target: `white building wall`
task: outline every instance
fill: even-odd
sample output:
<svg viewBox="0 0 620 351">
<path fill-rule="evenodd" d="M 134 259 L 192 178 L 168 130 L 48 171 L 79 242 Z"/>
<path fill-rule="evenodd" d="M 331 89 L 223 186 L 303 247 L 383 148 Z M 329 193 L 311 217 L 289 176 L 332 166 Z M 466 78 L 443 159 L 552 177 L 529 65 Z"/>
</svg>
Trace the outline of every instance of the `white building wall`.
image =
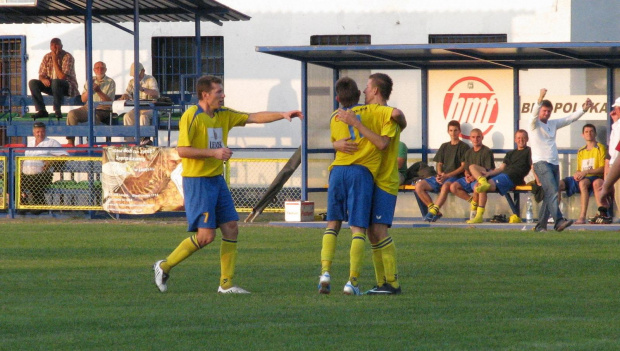
<svg viewBox="0 0 620 351">
<path fill-rule="evenodd" d="M 370 34 L 373 44 L 427 44 L 429 34 L 507 34 L 508 42 L 552 42 L 618 40 L 620 31 L 616 18 L 620 8 L 620 2 L 604 0 L 531 0 L 509 1 L 485 0 L 385 0 L 381 1 L 359 0 L 325 0 L 303 1 L 277 0 L 264 1 L 248 0 L 220 0 L 226 5 L 252 17 L 248 22 L 225 22 L 222 27 L 205 21 L 201 26 L 202 36 L 224 36 L 226 105 L 248 111 L 299 109 L 301 101 L 300 62 L 255 52 L 255 46 L 294 46 L 309 45 L 311 35 Z M 41 58 L 49 51 L 49 40 L 54 37 L 62 38 L 65 49 L 75 55 L 78 83 L 82 86 L 85 79 L 84 29 L 82 25 L 51 24 L 47 25 L 4 25 L 0 27 L 0 35 L 25 35 L 27 39 L 28 79 L 36 77 Z M 117 82 L 117 94 L 122 93 L 130 78 L 128 72 L 133 56 L 133 37 L 109 24 L 93 24 L 93 62 L 101 60 L 108 64 L 108 75 Z M 300 121 L 281 121 L 269 126 L 254 126 L 233 130 L 229 142 L 230 147 L 297 147 L 300 143 Z M 588 86 L 583 83 L 589 76 L 582 71 L 549 71 L 532 70 L 521 72 L 521 95 L 534 95 L 543 85 L 554 95 L 588 94 Z M 420 129 L 419 73 L 392 71 L 396 84 L 391 103 L 405 111 L 410 125 L 402 136 L 411 149 L 420 146 Z M 151 74 L 150 45 L 152 36 L 190 36 L 194 34 L 194 23 L 143 23 L 140 27 L 140 60 Z M 127 28 L 132 29 L 132 23 L 124 23 Z"/>
</svg>

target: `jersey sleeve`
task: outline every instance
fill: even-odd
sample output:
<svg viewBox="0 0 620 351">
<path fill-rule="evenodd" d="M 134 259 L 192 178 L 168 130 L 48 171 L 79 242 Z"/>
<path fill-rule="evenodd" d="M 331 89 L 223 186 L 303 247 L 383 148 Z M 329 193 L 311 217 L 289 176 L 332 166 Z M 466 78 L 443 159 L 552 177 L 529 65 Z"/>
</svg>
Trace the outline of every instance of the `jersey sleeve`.
<svg viewBox="0 0 620 351">
<path fill-rule="evenodd" d="M 186 147 L 191 146 L 191 142 L 194 133 L 196 129 L 195 127 L 190 129 L 190 124 L 194 116 L 195 112 L 195 108 L 190 108 L 183 114 L 179 123 L 179 135 L 178 140 L 177 147 Z"/>
</svg>

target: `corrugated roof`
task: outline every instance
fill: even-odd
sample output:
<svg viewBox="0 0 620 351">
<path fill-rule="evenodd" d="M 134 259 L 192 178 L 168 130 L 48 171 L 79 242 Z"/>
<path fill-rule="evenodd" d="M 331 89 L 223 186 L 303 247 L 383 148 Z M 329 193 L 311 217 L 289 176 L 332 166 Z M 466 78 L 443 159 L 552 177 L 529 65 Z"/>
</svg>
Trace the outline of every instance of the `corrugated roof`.
<svg viewBox="0 0 620 351">
<path fill-rule="evenodd" d="M 620 42 L 591 42 L 583 43 L 567 42 L 565 43 L 537 43 L 437 44 L 406 45 L 320 46 L 256 47 L 257 51 L 300 61 L 338 69 L 448 69 L 529 68 L 610 68 L 620 67 Z"/>
<path fill-rule="evenodd" d="M 225 21 L 247 21 L 251 17 L 212 0 L 139 0 L 139 6 L 140 22 L 195 22 L 195 14 L 199 14 L 202 21 L 209 21 L 220 25 Z M 36 7 L 16 6 L 0 6 L 0 23 L 4 24 L 15 23 L 33 24 L 52 23 L 85 23 L 87 1 L 81 0 L 64 0 L 60 1 L 38 0 Z M 94 23 L 101 22 L 111 22 L 115 23 L 128 22 L 133 22 L 134 9 L 132 0 L 93 0 L 92 11 Z"/>
</svg>

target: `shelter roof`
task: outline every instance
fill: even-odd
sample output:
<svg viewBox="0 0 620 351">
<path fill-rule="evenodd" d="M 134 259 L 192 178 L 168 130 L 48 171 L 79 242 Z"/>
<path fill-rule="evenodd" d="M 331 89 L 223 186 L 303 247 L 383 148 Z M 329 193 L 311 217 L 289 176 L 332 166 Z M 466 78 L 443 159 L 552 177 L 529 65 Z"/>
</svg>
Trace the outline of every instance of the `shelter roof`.
<svg viewBox="0 0 620 351">
<path fill-rule="evenodd" d="M 536 68 L 607 68 L 620 67 L 620 42 L 589 42 L 585 43 L 567 42 L 555 43 L 530 43 L 446 44 L 394 45 L 376 45 L 308 46 L 269 46 L 257 47 L 256 51 L 336 69 L 470 69 L 515 68 L 521 69 Z"/>
<path fill-rule="evenodd" d="M 212 0 L 139 0 L 140 22 L 195 22 L 195 14 L 199 15 L 202 21 L 208 21 L 221 25 L 223 21 L 236 21 L 249 20 L 251 17 Z M 0 9 L 0 24 L 19 23 L 30 24 L 53 23 L 85 23 L 87 0 L 38 0 L 35 6 L 15 6 L 4 4 Z M 109 22 L 114 23 L 133 22 L 134 8 L 132 0 L 92 0 L 92 22 Z"/>
</svg>

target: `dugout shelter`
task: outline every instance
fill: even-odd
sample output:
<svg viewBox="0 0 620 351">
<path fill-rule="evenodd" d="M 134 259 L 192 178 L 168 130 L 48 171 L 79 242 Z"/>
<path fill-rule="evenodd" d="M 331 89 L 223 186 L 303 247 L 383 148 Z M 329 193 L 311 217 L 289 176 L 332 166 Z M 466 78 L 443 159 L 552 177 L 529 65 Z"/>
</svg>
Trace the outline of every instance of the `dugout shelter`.
<svg viewBox="0 0 620 351">
<path fill-rule="evenodd" d="M 329 116 L 338 106 L 333 87 L 339 76 L 352 76 L 363 90 L 369 73 L 381 72 L 403 77 L 395 85 L 394 91 L 401 89 L 401 99 L 396 103 L 387 102 L 404 110 L 409 126 L 400 137 L 408 146 L 409 153 L 419 155 L 424 162 L 438 149 L 441 142 L 447 141 L 446 124 L 449 119 L 460 119 L 463 129 L 463 138 L 468 139 L 467 129 L 478 127 L 485 133 L 485 144 L 491 147 L 496 154 L 514 150 L 513 133 L 519 129 L 522 117 L 530 111 L 540 88 L 555 84 L 553 74 L 546 76 L 545 72 L 553 71 L 571 75 L 566 80 L 570 86 L 559 99 L 558 91 L 549 90 L 549 99 L 571 100 L 558 103 L 553 118 L 573 112 L 589 96 L 595 96 L 596 110 L 586 114 L 582 120 L 598 120 L 603 129 L 609 130 L 608 106 L 612 105 L 619 89 L 617 77 L 620 66 L 620 42 L 558 42 L 554 43 L 522 43 L 386 45 L 286 46 L 260 46 L 255 49 L 259 52 L 301 62 L 302 110 L 307 117 L 302 124 L 302 200 L 317 200 L 309 196 L 326 191 L 327 171 L 333 152 L 329 138 Z M 577 148 L 572 145 L 583 144 L 580 127 L 577 135 L 576 129 L 570 134 L 558 136 L 560 153 L 567 155 L 576 154 Z M 415 100 L 414 111 L 401 106 Z M 564 146 L 565 139 L 574 139 L 569 147 Z M 522 91 L 522 83 L 528 81 L 527 91 Z M 608 140 L 603 134 L 603 144 Z"/>
<path fill-rule="evenodd" d="M 147 0 L 133 0 L 129 1 L 109 0 L 8 0 L 0 4 L 0 24 L 33 24 L 84 23 L 86 81 L 92 81 L 93 23 L 106 23 L 133 37 L 134 62 L 139 62 L 140 22 L 195 22 L 195 73 L 202 72 L 200 54 L 201 38 L 200 21 L 211 22 L 221 26 L 225 21 L 248 21 L 250 17 L 213 0 L 165 0 L 161 1 Z M 135 126 L 98 126 L 98 136 L 135 136 L 138 141 L 141 135 L 157 135 L 157 125 L 143 126 L 136 122 Z M 91 88 L 87 104 L 89 113 L 87 134 L 90 148 L 94 142 L 93 93 Z M 12 95 L 28 95 L 27 80 L 23 80 L 20 92 L 11 92 Z M 139 101 L 138 80 L 135 80 L 134 101 Z M 78 127 L 73 127 L 73 133 L 55 130 L 60 135 L 73 135 Z M 139 115 L 140 104 L 135 104 L 135 114 Z M 122 23 L 133 23 L 133 29 L 129 28 Z M 66 126 L 58 126 L 51 129 L 66 129 Z M 132 76 L 138 76 L 138 66 Z M 143 105 L 143 108 L 154 108 L 152 106 Z M 78 82 L 81 91 L 83 82 Z M 31 72 L 30 76 L 36 76 L 36 72 Z M 80 69 L 78 63 L 76 69 Z"/>
</svg>

